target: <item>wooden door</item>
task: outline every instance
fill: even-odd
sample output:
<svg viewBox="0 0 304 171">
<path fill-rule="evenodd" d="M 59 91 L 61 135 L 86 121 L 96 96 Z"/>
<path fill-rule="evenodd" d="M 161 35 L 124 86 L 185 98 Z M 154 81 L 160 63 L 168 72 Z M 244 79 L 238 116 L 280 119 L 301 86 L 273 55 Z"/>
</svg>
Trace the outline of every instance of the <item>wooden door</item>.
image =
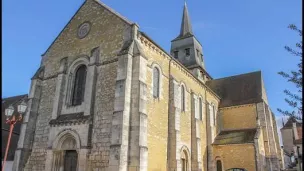
<svg viewBox="0 0 304 171">
<path fill-rule="evenodd" d="M 64 163 L 64 171 L 76 171 L 77 165 L 78 154 L 77 154 L 76 150 L 67 150 L 65 154 Z"/>
</svg>

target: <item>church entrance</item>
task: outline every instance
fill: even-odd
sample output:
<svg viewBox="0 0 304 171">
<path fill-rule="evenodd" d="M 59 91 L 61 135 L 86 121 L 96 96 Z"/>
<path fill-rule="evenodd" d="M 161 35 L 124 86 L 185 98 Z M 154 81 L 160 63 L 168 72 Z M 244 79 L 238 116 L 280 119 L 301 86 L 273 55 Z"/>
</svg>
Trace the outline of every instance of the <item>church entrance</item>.
<svg viewBox="0 0 304 171">
<path fill-rule="evenodd" d="M 77 163 L 78 155 L 76 150 L 67 150 L 65 151 L 64 164 L 64 171 L 76 171 L 77 165 Z"/>
<path fill-rule="evenodd" d="M 84 170 L 79 168 L 79 158 L 83 157 L 79 154 L 80 152 L 80 143 L 76 141 L 77 134 L 75 135 L 73 131 L 67 130 L 69 131 L 63 132 L 57 136 L 53 143 L 53 147 L 55 147 L 53 150 L 53 161 L 49 164 L 51 164 L 51 171 L 79 171 Z"/>
</svg>

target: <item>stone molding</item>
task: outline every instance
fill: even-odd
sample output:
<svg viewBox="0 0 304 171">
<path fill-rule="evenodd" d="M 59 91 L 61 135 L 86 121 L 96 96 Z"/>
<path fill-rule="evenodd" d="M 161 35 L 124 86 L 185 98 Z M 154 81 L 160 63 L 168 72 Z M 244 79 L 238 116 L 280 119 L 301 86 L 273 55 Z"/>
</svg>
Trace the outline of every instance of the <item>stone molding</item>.
<svg viewBox="0 0 304 171">
<path fill-rule="evenodd" d="M 130 112 L 131 92 L 132 70 L 132 55 L 128 54 L 118 56 L 117 74 L 116 78 L 114 107 L 114 111 L 112 117 L 111 129 L 110 150 L 109 167 L 109 171 L 123 171 L 127 169 L 128 163 L 128 154 L 129 124 Z"/>
<path fill-rule="evenodd" d="M 245 107 L 250 106 L 255 106 L 256 104 L 257 103 L 253 103 L 249 104 L 245 104 L 243 105 L 231 106 L 227 107 L 219 108 L 219 110 L 227 110 L 232 109 Z"/>
<path fill-rule="evenodd" d="M 50 124 L 51 127 L 58 126 L 76 125 L 83 124 L 88 124 L 92 122 L 92 117 L 88 115 L 86 116 L 85 117 L 83 112 L 78 113 L 65 115 L 60 115 L 55 119 L 50 120 L 49 124 Z"/>
</svg>

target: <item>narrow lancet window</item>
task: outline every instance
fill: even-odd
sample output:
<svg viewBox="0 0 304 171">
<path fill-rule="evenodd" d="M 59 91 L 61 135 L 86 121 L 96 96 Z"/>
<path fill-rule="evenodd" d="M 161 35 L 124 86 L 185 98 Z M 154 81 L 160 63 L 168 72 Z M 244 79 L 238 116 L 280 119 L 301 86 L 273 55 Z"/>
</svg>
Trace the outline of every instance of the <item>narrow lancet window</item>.
<svg viewBox="0 0 304 171">
<path fill-rule="evenodd" d="M 181 87 L 181 110 L 184 111 L 185 111 L 185 89 L 183 85 Z"/>
<path fill-rule="evenodd" d="M 199 98 L 199 119 L 202 120 L 203 120 L 203 115 L 202 110 L 203 112 L 202 105 L 202 100 L 203 99 Z"/>
<path fill-rule="evenodd" d="M 217 171 L 222 171 L 222 164 L 220 160 L 217 160 L 216 164 L 217 168 Z"/>
<path fill-rule="evenodd" d="M 190 56 L 190 48 L 186 48 L 185 50 L 185 54 L 186 56 Z"/>
<path fill-rule="evenodd" d="M 81 104 L 84 100 L 85 85 L 86 81 L 86 75 L 87 69 L 85 65 L 80 65 L 82 66 L 79 66 L 75 73 L 74 85 L 73 87 L 72 102 L 72 106 L 74 106 L 81 105 Z"/>
<path fill-rule="evenodd" d="M 154 67 L 153 72 L 153 96 L 154 98 L 158 98 L 159 96 L 159 89 L 160 85 L 159 87 L 160 77 L 160 73 L 158 68 L 156 67 Z"/>
<path fill-rule="evenodd" d="M 178 59 L 178 51 L 174 51 L 174 58 L 177 59 Z"/>
</svg>

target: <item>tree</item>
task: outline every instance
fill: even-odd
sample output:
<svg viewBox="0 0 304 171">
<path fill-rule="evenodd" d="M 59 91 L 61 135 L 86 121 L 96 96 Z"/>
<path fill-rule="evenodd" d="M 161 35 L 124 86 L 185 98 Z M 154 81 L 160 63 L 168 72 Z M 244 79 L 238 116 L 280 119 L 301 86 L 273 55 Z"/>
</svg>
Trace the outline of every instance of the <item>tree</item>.
<svg viewBox="0 0 304 171">
<path fill-rule="evenodd" d="M 285 46 L 285 49 L 294 56 L 299 57 L 300 61 L 297 65 L 296 69 L 291 71 L 288 73 L 282 71 L 277 73 L 287 79 L 287 81 L 292 83 L 296 86 L 297 92 L 292 92 L 286 89 L 284 91 L 287 97 L 285 99 L 286 103 L 294 109 L 293 111 L 284 110 L 284 111 L 281 109 L 277 109 L 279 112 L 286 116 L 294 117 L 298 120 L 302 120 L 302 69 L 302 30 L 298 29 L 295 25 L 292 24 L 288 26 L 288 28 L 296 32 L 301 37 L 301 41 L 297 43 L 296 44 L 296 50 L 288 46 Z"/>
</svg>

